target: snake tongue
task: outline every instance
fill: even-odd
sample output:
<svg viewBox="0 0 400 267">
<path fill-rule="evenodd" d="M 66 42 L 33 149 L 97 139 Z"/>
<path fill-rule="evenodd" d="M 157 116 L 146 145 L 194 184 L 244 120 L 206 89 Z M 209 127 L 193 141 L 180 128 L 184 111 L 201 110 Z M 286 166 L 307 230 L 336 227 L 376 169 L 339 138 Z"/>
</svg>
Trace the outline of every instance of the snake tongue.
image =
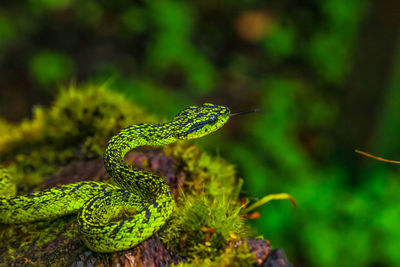
<svg viewBox="0 0 400 267">
<path fill-rule="evenodd" d="M 231 113 L 230 116 L 231 117 L 239 115 L 249 114 L 251 113 L 260 112 L 263 110 L 259 109 L 253 109 L 255 110 L 246 111 L 235 113 Z"/>
</svg>

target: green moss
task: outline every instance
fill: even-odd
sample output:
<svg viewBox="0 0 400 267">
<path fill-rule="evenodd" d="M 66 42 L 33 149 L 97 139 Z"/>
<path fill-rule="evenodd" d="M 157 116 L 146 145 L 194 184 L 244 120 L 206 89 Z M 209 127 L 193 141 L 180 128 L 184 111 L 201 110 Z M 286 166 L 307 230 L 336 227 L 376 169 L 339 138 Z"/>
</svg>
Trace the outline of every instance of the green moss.
<svg viewBox="0 0 400 267">
<path fill-rule="evenodd" d="M 32 120 L 26 120 L 17 125 L 12 125 L 4 121 L 0 121 L 0 161 L 13 168 L 19 185 L 19 194 L 38 189 L 45 176 L 56 173 L 57 169 L 74 161 L 101 157 L 106 141 L 121 128 L 137 123 L 157 121 L 154 117 L 147 115 L 141 108 L 126 100 L 119 93 L 110 92 L 105 87 L 86 86 L 79 88 L 72 86 L 63 90 L 50 108 L 36 107 Z M 238 198 L 243 181 L 237 178 L 233 165 L 218 157 L 212 157 L 197 147 L 188 142 L 179 142 L 164 148 L 164 152 L 176 160 L 176 170 L 185 174 L 177 199 L 176 209 L 173 216 L 159 236 L 168 248 L 175 251 L 187 261 L 183 266 L 202 262 L 209 266 L 246 266 L 255 260 L 246 245 L 233 246 L 237 241 L 246 237 L 247 229 L 240 214 L 242 208 Z M 68 258 L 71 244 L 85 249 L 81 242 L 75 223 L 75 214 L 52 220 L 23 225 L 0 226 L 0 243 L 8 244 L 0 252 L 3 259 L 0 264 L 24 260 L 35 264 L 48 263 L 65 265 Z M 26 255 L 33 256 L 26 259 Z M 25 185 L 38 185 L 34 187 Z"/>
<path fill-rule="evenodd" d="M 179 143 L 166 149 L 166 153 L 171 155 L 177 160 L 179 167 L 183 169 L 186 175 L 183 190 L 177 200 L 176 211 L 167 227 L 161 236 L 162 240 L 166 243 L 168 247 L 176 249 L 180 255 L 188 257 L 188 259 L 200 259 L 213 258 L 223 253 L 228 243 L 236 239 L 243 238 L 247 232 L 247 229 L 240 214 L 242 208 L 241 204 L 238 200 L 238 196 L 242 185 L 242 180 L 237 178 L 234 166 L 219 157 L 213 157 L 204 152 L 200 149 L 187 143 Z"/>
<path fill-rule="evenodd" d="M 156 121 L 154 117 L 147 115 L 143 110 L 126 99 L 120 94 L 110 91 L 103 87 L 87 85 L 79 88 L 72 86 L 62 89 L 58 97 L 50 108 L 35 107 L 32 120 L 26 120 L 17 125 L 12 125 L 0 119 L 0 160 L 5 161 L 12 161 L 18 166 L 23 182 L 30 185 L 39 184 L 45 176 L 54 173 L 57 168 L 74 160 L 101 156 L 107 140 L 117 131 L 131 124 Z"/>
<path fill-rule="evenodd" d="M 223 195 L 218 198 L 214 198 L 204 193 L 199 195 L 195 194 L 187 196 L 180 197 L 177 202 L 177 209 L 166 229 L 161 236 L 162 240 L 169 246 L 179 250 L 181 255 L 198 256 L 216 256 L 227 244 L 231 240 L 243 237 L 246 230 L 242 219 L 239 215 L 241 208 L 239 204 Z M 210 248 L 209 253 L 199 250 L 199 245 L 205 245 Z"/>
<path fill-rule="evenodd" d="M 237 199 L 239 195 L 243 181 L 236 177 L 236 173 L 234 165 L 230 164 L 220 157 L 212 157 L 195 146 L 191 146 L 190 143 L 178 143 L 166 149 L 166 153 L 174 157 L 182 165 L 180 166 L 188 175 L 185 180 L 188 191 L 200 193 L 204 191 L 209 195 L 213 197 L 217 197 L 221 195 L 227 196 L 232 199 Z"/>
<path fill-rule="evenodd" d="M 182 267 L 195 267 L 199 266 L 212 267 L 218 267 L 222 266 L 231 267 L 237 267 L 254 266 L 256 261 L 255 256 L 250 250 L 246 242 L 242 242 L 236 246 L 231 243 L 220 255 L 213 258 L 209 258 L 200 257 L 196 255 L 188 261 L 184 262 L 180 262 L 177 266 Z M 207 251 L 211 250 L 208 246 L 200 245 L 199 250 Z"/>
<path fill-rule="evenodd" d="M 12 262 L 30 261 L 40 266 L 46 266 L 50 263 L 45 258 L 55 253 L 60 253 L 68 248 L 68 244 L 80 243 L 79 238 L 78 230 L 73 224 L 76 219 L 76 215 L 71 215 L 52 220 L 41 221 L 29 224 L 6 226 L 4 225 L 0 226 L 0 242 L 5 245 L 4 250 L 0 250 L 1 257 L 0 266 L 7 265 Z M 58 265 L 51 261 L 51 266 L 56 266 Z M 60 261 L 65 261 L 65 258 L 60 258 Z"/>
<path fill-rule="evenodd" d="M 133 123 L 156 121 L 153 117 L 148 115 L 140 108 L 124 98 L 122 95 L 108 90 L 104 87 L 101 87 L 88 85 L 83 87 L 78 88 L 74 86 L 62 89 L 58 97 L 50 108 L 35 107 L 33 114 L 33 119 L 24 121 L 18 125 L 11 125 L 4 121 L 0 121 L 0 131 L 2 134 L 2 138 L 0 142 L 0 155 L 14 148 L 20 148 L 28 144 L 36 144 L 42 146 L 49 143 L 55 143 L 64 147 L 82 145 L 82 152 L 87 155 L 93 153 L 97 155 L 101 155 L 105 144 L 109 137 L 118 130 Z"/>
</svg>

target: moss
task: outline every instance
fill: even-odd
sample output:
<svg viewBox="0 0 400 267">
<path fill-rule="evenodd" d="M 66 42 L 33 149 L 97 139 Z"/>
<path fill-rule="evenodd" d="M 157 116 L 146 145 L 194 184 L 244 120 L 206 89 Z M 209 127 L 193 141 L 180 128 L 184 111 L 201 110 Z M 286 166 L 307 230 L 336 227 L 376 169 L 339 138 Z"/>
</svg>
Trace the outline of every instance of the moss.
<svg viewBox="0 0 400 267">
<path fill-rule="evenodd" d="M 242 206 L 238 199 L 242 184 L 242 180 L 237 178 L 234 166 L 223 159 L 218 157 L 213 157 L 204 152 L 200 148 L 193 146 L 187 143 L 178 143 L 165 149 L 167 154 L 172 155 L 178 163 L 178 167 L 184 170 L 186 176 L 181 193 L 177 199 L 176 211 L 161 237 L 169 249 L 174 249 L 189 260 L 197 260 L 218 257 L 225 249 L 229 242 L 245 237 L 248 231 L 240 213 Z"/>
<path fill-rule="evenodd" d="M 87 85 L 79 88 L 72 86 L 63 90 L 50 108 L 34 107 L 32 119 L 23 120 L 19 125 L 14 125 L 0 119 L 0 153 L 1 165 L 14 169 L 14 175 L 20 194 L 41 188 L 44 180 L 50 175 L 54 175 L 60 167 L 64 166 L 73 161 L 99 157 L 102 153 L 106 142 L 116 131 L 133 123 L 156 121 L 154 117 L 146 114 L 141 108 L 126 100 L 122 95 L 109 91 L 105 88 Z M 48 246 L 80 242 L 76 227 L 73 224 L 76 216 L 68 216 L 55 220 L 23 225 L 7 226 L 0 226 L 0 243 L 7 243 L 6 252 L 0 249 L 4 263 L 27 254 L 43 257 Z M 41 248 L 43 252 L 38 251 L 34 248 Z"/>
<path fill-rule="evenodd" d="M 195 267 L 199 266 L 210 267 L 218 267 L 222 266 L 231 267 L 240 267 L 253 266 L 256 262 L 256 258 L 254 254 L 250 250 L 246 242 L 243 242 L 236 246 L 231 243 L 230 246 L 226 247 L 224 251 L 219 255 L 213 258 L 195 255 L 186 262 L 183 261 L 176 265 L 180 267 Z M 205 245 L 199 245 L 197 251 L 206 251 L 205 255 L 208 255 L 211 248 Z"/>
<path fill-rule="evenodd" d="M 43 178 L 55 172 L 57 168 L 77 159 L 90 158 L 101 156 L 107 140 L 117 131 L 131 124 L 142 122 L 154 122 L 155 118 L 146 114 L 141 108 L 127 100 L 120 94 L 110 91 L 103 87 L 89 85 L 79 88 L 73 86 L 63 89 L 58 97 L 50 108 L 36 107 L 33 112 L 33 119 L 25 120 L 18 125 L 12 125 L 0 119 L 0 159 L 4 162 L 10 162 L 17 165 L 23 184 L 33 185 L 41 183 Z"/>
<path fill-rule="evenodd" d="M 180 197 L 177 202 L 177 209 L 166 229 L 161 236 L 162 240 L 166 242 L 168 246 L 179 250 L 181 255 L 191 255 L 202 254 L 197 252 L 197 246 L 204 244 L 211 248 L 209 256 L 214 256 L 224 248 L 230 240 L 236 239 L 244 236 L 246 229 L 242 219 L 239 215 L 241 208 L 238 203 L 222 195 L 218 198 L 214 198 L 204 193 L 200 195 L 192 195 Z"/>
<path fill-rule="evenodd" d="M 188 175 L 185 180 L 186 189 L 190 192 L 200 193 L 204 191 L 208 195 L 215 197 L 222 195 L 226 196 L 231 199 L 237 199 L 239 195 L 243 182 L 242 179 L 237 178 L 234 164 L 229 163 L 220 157 L 214 157 L 204 153 L 201 149 L 186 142 L 180 142 L 166 148 L 166 154 L 174 157 L 180 165 L 179 167 L 183 169 Z"/>
<path fill-rule="evenodd" d="M 38 265 L 47 265 L 46 257 L 50 256 L 57 246 L 56 252 L 59 253 L 64 250 L 66 250 L 69 244 L 79 243 L 78 229 L 73 226 L 77 216 L 71 215 L 52 220 L 40 221 L 33 224 L 29 224 L 6 226 L 0 226 L 0 240 L 2 244 L 7 244 L 0 251 L 1 257 L 0 266 L 12 264 L 18 265 L 24 261 L 31 261 Z M 51 266 L 57 266 L 56 264 Z"/>
<path fill-rule="evenodd" d="M 1 164 L 14 169 L 19 187 L 19 194 L 42 188 L 45 177 L 56 174 L 58 169 L 75 161 L 86 161 L 91 158 L 101 157 L 106 141 L 120 129 L 131 124 L 157 121 L 154 117 L 147 114 L 138 106 L 125 99 L 121 95 L 108 91 L 105 87 L 85 86 L 78 88 L 72 86 L 63 90 L 50 108 L 35 107 L 32 119 L 24 121 L 17 125 L 12 125 L 0 119 L 0 156 Z M 175 170 L 184 174 L 178 192 L 176 209 L 173 216 L 160 234 L 160 238 L 170 250 L 175 252 L 187 262 L 181 266 L 188 266 L 201 263 L 210 266 L 245 266 L 254 263 L 254 257 L 246 245 L 232 245 L 238 240 L 245 238 L 248 232 L 240 212 L 242 208 L 238 198 L 243 181 L 236 176 L 235 167 L 219 157 L 212 157 L 189 142 L 180 142 L 163 148 L 165 154 L 175 159 Z M 0 224 L 0 243 L 8 244 L 0 249 L 0 265 L 12 263 L 17 265 L 26 262 L 48 265 L 65 265 L 68 261 L 68 257 L 87 251 L 80 240 L 75 221 L 76 215 L 70 215 L 54 220 L 44 221 L 33 224 L 4 226 Z"/>
</svg>

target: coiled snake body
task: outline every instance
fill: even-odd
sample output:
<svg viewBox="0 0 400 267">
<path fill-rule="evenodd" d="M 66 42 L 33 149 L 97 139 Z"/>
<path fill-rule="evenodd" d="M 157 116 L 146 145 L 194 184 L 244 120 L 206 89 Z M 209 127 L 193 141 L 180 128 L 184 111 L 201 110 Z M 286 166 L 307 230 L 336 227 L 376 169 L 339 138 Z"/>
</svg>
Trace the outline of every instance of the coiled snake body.
<svg viewBox="0 0 400 267">
<path fill-rule="evenodd" d="M 78 213 L 78 222 L 82 239 L 89 249 L 99 252 L 110 252 L 128 249 L 138 244 L 149 237 L 163 225 L 172 213 L 175 203 L 169 187 L 163 178 L 145 170 L 135 169 L 126 164 L 124 160 L 125 154 L 136 147 L 146 145 L 158 146 L 169 144 L 178 140 L 192 139 L 201 137 L 218 129 L 226 123 L 231 113 L 227 107 L 207 103 L 200 106 L 191 106 L 183 110 L 175 116 L 171 122 L 160 124 L 140 124 L 127 127 L 111 138 L 106 147 L 104 158 L 106 170 L 118 186 L 96 182 L 80 182 L 68 185 L 59 186 L 42 191 L 21 196 L 7 197 L 0 197 L 0 223 L 12 224 L 25 223 L 56 217 L 72 213 Z M 6 171 L 1 171 L 0 176 L 0 188 L 9 182 Z"/>
</svg>

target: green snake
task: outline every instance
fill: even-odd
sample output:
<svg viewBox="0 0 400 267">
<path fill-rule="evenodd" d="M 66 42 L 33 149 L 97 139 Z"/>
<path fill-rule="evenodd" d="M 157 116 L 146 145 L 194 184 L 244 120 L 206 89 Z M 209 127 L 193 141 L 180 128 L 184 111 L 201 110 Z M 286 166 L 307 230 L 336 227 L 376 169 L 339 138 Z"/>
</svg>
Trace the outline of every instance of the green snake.
<svg viewBox="0 0 400 267">
<path fill-rule="evenodd" d="M 107 144 L 104 155 L 105 168 L 117 185 L 91 181 L 59 186 L 42 191 L 20 196 L 6 196 L 0 197 L 0 223 L 9 224 L 29 223 L 40 220 L 59 217 L 68 214 L 77 213 L 80 236 L 87 247 L 95 252 L 109 252 L 125 250 L 133 247 L 151 236 L 164 225 L 173 212 L 175 202 L 169 187 L 163 178 L 151 172 L 130 167 L 124 160 L 125 155 L 131 150 L 140 146 L 157 146 L 166 145 L 178 140 L 182 140 L 198 138 L 217 130 L 227 122 L 231 114 L 229 109 L 223 106 L 206 103 L 200 106 L 191 106 L 184 109 L 180 112 L 168 123 L 139 124 L 130 126 L 122 130 L 111 138 Z M 0 189 L 10 184 L 7 172 L 0 171 Z"/>
</svg>

